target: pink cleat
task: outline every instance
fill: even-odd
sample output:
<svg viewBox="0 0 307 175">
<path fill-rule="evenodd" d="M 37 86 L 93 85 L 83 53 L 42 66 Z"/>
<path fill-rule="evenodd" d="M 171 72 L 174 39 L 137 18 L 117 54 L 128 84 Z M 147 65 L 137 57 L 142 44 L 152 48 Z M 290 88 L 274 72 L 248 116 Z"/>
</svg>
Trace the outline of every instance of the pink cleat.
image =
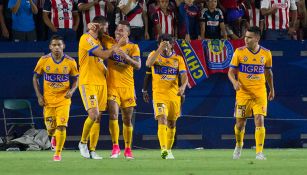
<svg viewBox="0 0 307 175">
<path fill-rule="evenodd" d="M 61 161 L 61 155 L 58 156 L 56 155 L 53 156 L 53 161 Z"/>
<path fill-rule="evenodd" d="M 53 136 L 51 139 L 51 150 L 54 151 L 56 150 L 56 138 Z"/>
<path fill-rule="evenodd" d="M 120 154 L 120 150 L 119 145 L 113 145 L 112 154 L 111 152 L 111 157 L 109 158 L 118 158 Z"/>
<path fill-rule="evenodd" d="M 131 148 L 125 148 L 124 155 L 126 159 L 134 159 Z"/>
</svg>

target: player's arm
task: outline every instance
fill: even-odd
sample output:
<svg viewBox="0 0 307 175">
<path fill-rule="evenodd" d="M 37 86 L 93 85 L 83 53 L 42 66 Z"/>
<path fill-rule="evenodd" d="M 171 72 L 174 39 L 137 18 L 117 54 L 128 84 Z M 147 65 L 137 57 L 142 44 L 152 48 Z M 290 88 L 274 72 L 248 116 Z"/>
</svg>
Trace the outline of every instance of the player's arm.
<svg viewBox="0 0 307 175">
<path fill-rule="evenodd" d="M 151 68 L 147 67 L 146 73 L 144 79 L 142 91 L 143 99 L 146 103 L 149 103 L 150 98 L 148 93 L 148 89 L 149 83 L 150 83 L 152 79 L 152 75 Z"/>
<path fill-rule="evenodd" d="M 36 73 L 34 73 L 33 78 L 33 85 L 36 95 L 38 99 L 38 102 L 40 106 L 44 106 L 45 104 L 43 96 L 40 89 L 39 80 L 39 75 Z"/>
<path fill-rule="evenodd" d="M 112 56 L 112 55 L 114 51 L 115 47 L 113 47 L 110 49 L 106 50 L 102 50 L 101 47 L 99 47 L 95 48 L 93 51 L 92 49 L 92 54 L 96 56 L 97 57 L 99 57 L 103 59 L 103 60 L 107 59 Z"/>
<path fill-rule="evenodd" d="M 274 6 L 270 7 L 269 0 L 263 0 L 261 3 L 261 7 L 260 11 L 263 16 L 265 16 L 272 15 L 276 13 L 278 9 L 277 6 Z"/>
<path fill-rule="evenodd" d="M 127 53 L 126 53 L 121 49 L 119 48 L 115 50 L 115 53 L 119 55 L 130 65 L 135 69 L 138 70 L 141 68 L 141 60 L 139 56 L 130 57 Z"/>
<path fill-rule="evenodd" d="M 185 71 L 183 72 L 181 72 L 179 77 L 180 79 L 180 84 L 181 84 L 179 88 L 179 91 L 177 95 L 180 96 L 184 95 L 185 90 L 188 83 L 188 81 L 187 72 Z"/>
<path fill-rule="evenodd" d="M 79 0 L 78 7 L 78 8 L 80 11 L 84 11 L 88 10 L 96 4 L 100 3 L 99 2 L 99 0 L 95 0 L 91 2 L 87 2 L 83 0 Z"/>
<path fill-rule="evenodd" d="M 229 67 L 228 76 L 229 79 L 233 85 L 233 86 L 236 91 L 240 89 L 241 85 L 240 83 L 236 78 L 237 72 L 238 72 L 237 68 L 231 67 Z"/>
<path fill-rule="evenodd" d="M 274 85 L 273 80 L 273 73 L 271 69 L 265 69 L 265 74 L 266 80 L 268 84 L 270 91 L 269 90 L 268 100 L 270 101 L 274 99 L 275 95 Z"/>
<path fill-rule="evenodd" d="M 156 59 L 160 54 L 160 52 L 161 54 L 163 50 L 167 48 L 167 43 L 166 41 L 162 41 L 159 45 L 158 49 L 152 54 L 148 56 L 148 57 L 146 61 L 146 66 L 149 67 L 153 66 L 154 62 L 155 64 Z"/>
</svg>

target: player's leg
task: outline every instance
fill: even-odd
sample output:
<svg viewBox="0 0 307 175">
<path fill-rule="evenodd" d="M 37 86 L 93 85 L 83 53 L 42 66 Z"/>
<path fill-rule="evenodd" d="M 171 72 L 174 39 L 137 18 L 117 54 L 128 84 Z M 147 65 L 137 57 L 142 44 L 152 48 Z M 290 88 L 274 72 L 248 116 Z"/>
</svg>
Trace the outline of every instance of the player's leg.
<svg viewBox="0 0 307 175">
<path fill-rule="evenodd" d="M 251 108 L 251 101 L 248 99 L 236 99 L 235 113 L 234 114 L 236 119 L 236 123 L 234 127 L 235 136 L 236 140 L 236 144 L 235 149 L 233 153 L 233 159 L 239 159 L 241 155 L 242 150 L 244 143 L 245 128 L 246 124 L 246 119 L 247 117 L 251 117 L 252 113 Z"/>
<path fill-rule="evenodd" d="M 264 97 L 255 99 L 254 102 L 253 109 L 254 113 L 255 131 L 256 152 L 256 159 L 263 160 L 265 160 L 266 159 L 264 155 L 263 154 L 263 149 L 266 131 L 264 125 L 264 117 L 266 116 L 267 112 L 267 100 L 265 95 Z"/>
<path fill-rule="evenodd" d="M 96 153 L 96 148 L 99 140 L 100 132 L 100 123 L 102 115 L 102 111 L 104 111 L 106 110 L 107 102 L 107 86 L 101 85 L 99 86 L 95 86 L 95 89 L 97 93 L 97 101 L 99 113 L 90 131 L 90 136 L 89 149 L 90 157 L 91 159 L 95 159 L 98 160 L 103 158 Z"/>
<path fill-rule="evenodd" d="M 56 140 L 55 135 L 56 125 L 55 108 L 49 107 L 44 107 L 43 111 L 44 115 L 44 121 L 49 138 L 50 136 L 51 142 L 51 150 L 55 151 L 56 147 Z"/>
<path fill-rule="evenodd" d="M 65 106 L 60 106 L 55 108 L 56 116 L 56 123 L 57 125 L 55 133 L 56 141 L 57 141 L 55 153 L 53 159 L 55 161 L 61 161 L 61 155 L 64 145 L 66 138 L 66 129 L 69 117 L 70 105 L 63 105 Z"/>
<path fill-rule="evenodd" d="M 125 145 L 125 149 L 124 156 L 129 159 L 133 159 L 133 155 L 132 153 L 131 146 L 133 138 L 133 130 L 132 119 L 134 107 L 125 107 L 127 108 L 122 108 L 122 112 L 123 126 L 123 134 Z"/>
<path fill-rule="evenodd" d="M 118 158 L 119 154 L 120 156 L 119 138 L 119 132 L 120 132 L 118 123 L 119 107 L 118 103 L 116 101 L 109 98 L 108 102 L 109 120 L 109 130 L 112 141 L 113 146 L 111 154 L 111 158 Z M 116 98 L 115 96 L 114 98 Z"/>
<path fill-rule="evenodd" d="M 89 136 L 91 129 L 97 119 L 98 121 L 100 117 L 99 112 L 97 98 L 97 94 L 95 86 L 87 85 L 80 85 L 79 88 L 83 103 L 88 113 L 88 116 L 84 123 L 81 139 L 80 144 L 79 142 L 79 147 L 81 155 L 86 158 L 90 158 L 89 150 L 88 149 L 87 144 Z"/>
</svg>

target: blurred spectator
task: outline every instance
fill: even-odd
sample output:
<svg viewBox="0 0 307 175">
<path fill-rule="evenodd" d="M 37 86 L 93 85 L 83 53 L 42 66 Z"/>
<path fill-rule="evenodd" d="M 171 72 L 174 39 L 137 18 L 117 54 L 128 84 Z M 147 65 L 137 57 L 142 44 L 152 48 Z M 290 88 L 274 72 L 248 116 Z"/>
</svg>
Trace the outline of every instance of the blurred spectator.
<svg viewBox="0 0 307 175">
<path fill-rule="evenodd" d="M 63 37 L 65 41 L 75 41 L 76 39 L 76 32 L 78 28 L 79 22 L 79 17 L 77 9 L 77 3 L 76 3 L 72 0 L 46 0 L 44 6 L 43 15 L 43 19 L 45 23 L 49 28 L 50 30 L 49 37 L 55 34 Z M 51 15 L 51 20 L 49 17 L 50 13 Z"/>
<path fill-rule="evenodd" d="M 239 3 L 240 4 L 244 1 L 246 0 L 219 0 L 220 3 L 219 4 L 220 9 L 222 10 L 226 19 L 226 23 L 228 23 L 228 21 L 233 21 L 233 18 L 237 18 L 237 15 L 241 15 L 239 14 L 243 13 L 239 7 Z"/>
<path fill-rule="evenodd" d="M 158 6 L 154 15 L 153 16 L 154 25 L 155 31 L 155 39 L 157 40 L 160 35 L 164 34 L 168 34 L 173 36 L 174 37 L 178 37 L 175 35 L 177 32 L 175 20 L 175 13 L 169 4 L 169 0 L 158 0 Z"/>
<path fill-rule="evenodd" d="M 34 20 L 33 18 L 33 14 L 37 14 L 38 10 L 35 4 L 37 2 L 33 2 L 33 0 L 9 0 L 8 7 L 9 8 L 11 9 L 12 13 L 12 37 L 13 41 L 17 42 L 22 41 L 36 41 L 37 39 Z"/>
<path fill-rule="evenodd" d="M 47 37 L 48 32 L 47 34 L 48 29 L 43 20 L 43 9 L 45 0 L 37 0 L 36 5 L 38 9 L 38 11 L 37 15 L 34 16 L 34 19 L 36 28 L 37 40 L 39 41 L 43 41 L 47 40 L 48 36 Z"/>
<path fill-rule="evenodd" d="M 202 11 L 200 20 L 201 22 L 201 35 L 202 39 L 227 39 L 227 36 L 225 28 L 224 19 L 222 11 L 218 8 L 217 7 L 217 0 L 207 0 L 207 8 L 204 8 Z"/>
<path fill-rule="evenodd" d="M 4 7 L 3 0 L 0 0 L 0 24 L 1 26 L 0 41 L 3 40 L 9 39 L 9 32 L 6 26 L 4 15 Z"/>
<path fill-rule="evenodd" d="M 84 34 L 87 30 L 87 24 L 91 22 L 95 16 L 102 16 L 107 17 L 107 12 L 109 11 L 113 11 L 114 9 L 114 7 L 112 3 L 111 3 L 107 0 L 79 0 L 78 3 L 78 8 L 81 12 L 82 10 L 83 26 L 83 32 Z"/>
<path fill-rule="evenodd" d="M 265 24 L 266 28 L 265 37 L 266 40 L 289 40 L 296 33 L 294 25 L 296 23 L 297 15 L 297 7 L 295 1 L 296 0 L 262 0 L 261 3 L 261 12 L 265 17 Z M 291 20 L 289 20 L 289 10 L 291 10 L 292 11 L 291 16 Z"/>
<path fill-rule="evenodd" d="M 181 2 L 179 5 L 179 18 L 178 20 L 179 24 L 179 28 L 178 37 L 181 38 L 185 39 L 187 41 L 194 40 L 200 38 L 200 23 L 199 25 L 200 10 L 197 6 L 193 4 L 194 0 L 184 0 L 184 2 Z"/>
<path fill-rule="evenodd" d="M 260 28 L 261 32 L 262 33 L 263 33 L 264 27 L 264 17 L 260 12 L 260 4 L 261 0 L 246 0 L 244 3 L 244 5 L 246 9 L 246 15 L 248 28 L 251 27 L 256 26 Z"/>
<path fill-rule="evenodd" d="M 233 11 L 230 13 L 228 13 L 228 20 L 226 26 L 226 30 L 228 38 L 233 39 L 243 39 L 248 25 L 248 23 L 244 14 L 245 9 L 243 5 L 238 6 L 238 11 Z"/>
<path fill-rule="evenodd" d="M 307 22 L 307 18 L 306 14 L 307 16 L 306 7 L 306 1 L 304 0 L 298 0 L 297 3 L 297 11 L 298 15 L 297 20 L 295 26 L 297 35 L 297 39 L 302 40 L 304 39 L 304 29 L 306 29 Z"/>
<path fill-rule="evenodd" d="M 117 24 L 120 20 L 125 20 L 129 21 L 131 27 L 130 36 L 129 36 L 131 40 L 140 40 L 149 39 L 148 26 L 148 22 L 147 9 L 146 5 L 145 0 L 120 0 L 119 4 L 118 5 L 119 11 L 117 12 L 116 23 Z"/>
</svg>

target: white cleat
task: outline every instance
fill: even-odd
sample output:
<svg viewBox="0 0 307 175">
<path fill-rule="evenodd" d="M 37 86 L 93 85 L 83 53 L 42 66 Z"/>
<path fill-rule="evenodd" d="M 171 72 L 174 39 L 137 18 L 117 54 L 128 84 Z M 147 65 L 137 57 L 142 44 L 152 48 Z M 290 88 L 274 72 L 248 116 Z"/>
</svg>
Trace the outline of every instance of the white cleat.
<svg viewBox="0 0 307 175">
<path fill-rule="evenodd" d="M 266 158 L 262 152 L 258 153 L 256 155 L 256 160 L 266 160 Z"/>
<path fill-rule="evenodd" d="M 90 151 L 90 158 L 92 159 L 99 160 L 104 159 L 102 157 L 98 155 L 95 151 Z"/>
<path fill-rule="evenodd" d="M 85 158 L 88 158 L 89 160 L 90 156 L 89 151 L 87 145 L 88 144 L 84 144 L 80 142 L 78 146 L 80 151 L 81 156 Z"/>
<path fill-rule="evenodd" d="M 171 150 L 166 151 L 168 152 L 167 157 L 166 155 L 166 159 L 175 159 L 173 155 Z"/>
<path fill-rule="evenodd" d="M 242 147 L 238 147 L 236 146 L 233 153 L 233 159 L 235 159 L 235 160 L 240 158 L 242 150 Z"/>
</svg>

